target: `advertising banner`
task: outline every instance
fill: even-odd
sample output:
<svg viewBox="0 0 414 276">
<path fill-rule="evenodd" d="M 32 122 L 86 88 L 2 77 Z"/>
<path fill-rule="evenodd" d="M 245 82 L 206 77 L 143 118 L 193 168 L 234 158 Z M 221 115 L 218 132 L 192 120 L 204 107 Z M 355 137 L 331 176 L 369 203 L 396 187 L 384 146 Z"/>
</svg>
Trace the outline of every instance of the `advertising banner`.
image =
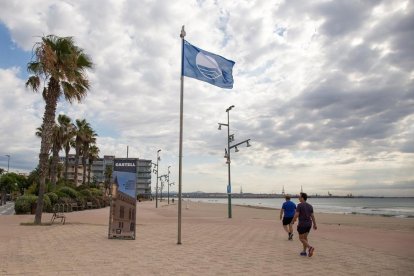
<svg viewBox="0 0 414 276">
<path fill-rule="evenodd" d="M 114 163 L 112 187 L 111 188 L 111 201 L 110 210 L 109 227 L 108 238 L 129 239 L 135 239 L 136 229 L 136 188 L 137 166 L 137 159 L 121 159 L 115 158 Z"/>
</svg>

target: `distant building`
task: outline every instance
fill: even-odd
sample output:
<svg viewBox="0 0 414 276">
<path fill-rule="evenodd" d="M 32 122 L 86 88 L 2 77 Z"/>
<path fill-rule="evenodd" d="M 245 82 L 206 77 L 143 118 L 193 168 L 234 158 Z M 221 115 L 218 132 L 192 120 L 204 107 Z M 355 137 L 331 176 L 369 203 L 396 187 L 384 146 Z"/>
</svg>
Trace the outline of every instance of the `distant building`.
<svg viewBox="0 0 414 276">
<path fill-rule="evenodd" d="M 136 158 L 127 158 L 131 160 L 137 161 L 137 182 L 136 180 L 137 196 L 140 198 L 151 198 L 151 168 L 152 164 L 151 160 L 147 160 Z M 91 167 L 91 182 L 95 182 L 99 184 L 105 184 L 105 171 L 107 166 L 111 167 L 113 172 L 114 161 L 118 159 L 114 156 L 110 156 L 106 155 L 102 158 L 99 158 L 93 161 Z M 69 155 L 68 180 L 74 181 L 74 173 L 75 155 Z M 78 181 L 77 186 L 80 186 L 82 183 L 83 171 L 82 163 L 79 159 L 78 174 Z M 60 161 L 63 165 L 65 161 L 65 157 L 60 157 Z M 61 176 L 64 177 L 64 169 Z M 124 160 L 126 158 L 121 158 Z"/>
<path fill-rule="evenodd" d="M 75 155 L 73 154 L 69 154 L 68 157 L 68 180 L 74 182 L 75 176 Z M 82 184 L 83 178 L 83 169 L 82 162 L 81 158 L 79 158 L 78 167 L 78 177 L 77 181 L 76 186 L 80 186 Z M 65 167 L 65 161 L 66 157 L 60 157 L 60 163 L 62 163 Z M 65 168 L 63 168 L 63 169 L 61 173 L 61 177 L 64 178 L 65 176 Z"/>
</svg>

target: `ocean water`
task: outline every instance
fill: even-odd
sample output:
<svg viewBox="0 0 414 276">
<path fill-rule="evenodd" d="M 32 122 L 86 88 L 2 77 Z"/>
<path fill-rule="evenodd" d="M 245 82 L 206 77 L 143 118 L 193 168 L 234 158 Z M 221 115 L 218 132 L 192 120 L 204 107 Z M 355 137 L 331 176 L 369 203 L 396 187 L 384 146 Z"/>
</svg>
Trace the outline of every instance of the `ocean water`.
<svg viewBox="0 0 414 276">
<path fill-rule="evenodd" d="M 329 213 L 352 214 L 360 214 L 386 216 L 405 218 L 414 218 L 414 198 L 358 198 L 308 198 L 308 202 L 313 206 L 315 213 Z M 283 198 L 232 198 L 232 205 L 247 205 L 274 208 L 280 209 L 285 199 Z M 187 200 L 198 202 L 217 203 L 227 204 L 227 198 L 184 198 Z M 292 202 L 299 203 L 298 198 L 291 198 Z"/>
</svg>

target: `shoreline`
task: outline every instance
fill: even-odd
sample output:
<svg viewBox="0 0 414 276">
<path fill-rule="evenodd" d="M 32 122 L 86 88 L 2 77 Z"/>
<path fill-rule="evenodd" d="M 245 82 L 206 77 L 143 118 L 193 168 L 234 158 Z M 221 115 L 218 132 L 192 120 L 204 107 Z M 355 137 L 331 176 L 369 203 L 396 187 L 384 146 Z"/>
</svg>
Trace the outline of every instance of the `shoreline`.
<svg viewBox="0 0 414 276">
<path fill-rule="evenodd" d="M 344 205 L 340 206 L 331 205 L 327 205 L 326 202 L 314 202 L 310 201 L 309 203 L 313 205 L 316 214 L 320 213 L 323 214 L 355 215 L 362 215 L 378 217 L 391 217 L 401 219 L 414 219 L 414 214 L 411 206 L 408 210 L 398 211 L 398 207 L 380 206 L 348 206 Z M 237 200 L 232 200 L 232 206 L 237 206 L 261 209 L 280 210 L 281 204 L 277 206 L 271 206 L 276 204 L 270 200 L 272 199 L 264 199 L 269 201 L 259 202 L 254 202 L 255 199 L 244 202 L 242 198 L 233 198 Z M 200 202 L 212 204 L 220 204 L 227 205 L 226 199 L 222 198 L 207 199 L 203 198 L 185 198 L 184 201 L 187 200 L 191 202 Z M 294 203 L 298 204 L 297 202 Z"/>
</svg>

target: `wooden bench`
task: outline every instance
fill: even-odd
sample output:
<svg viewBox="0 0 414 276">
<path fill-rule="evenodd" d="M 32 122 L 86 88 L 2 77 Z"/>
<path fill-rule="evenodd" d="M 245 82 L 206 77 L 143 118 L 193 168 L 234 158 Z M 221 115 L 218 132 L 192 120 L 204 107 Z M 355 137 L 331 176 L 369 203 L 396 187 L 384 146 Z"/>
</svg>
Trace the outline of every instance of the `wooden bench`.
<svg viewBox="0 0 414 276">
<path fill-rule="evenodd" d="M 86 208 L 96 208 L 96 206 L 91 202 L 87 202 L 86 204 Z"/>
<path fill-rule="evenodd" d="M 65 209 L 65 205 L 63 204 L 55 204 L 53 208 L 53 214 L 51 220 L 52 225 L 54 221 L 54 220 L 60 217 L 62 225 L 63 224 L 65 224 L 65 221 L 66 217 L 64 213 Z"/>
<path fill-rule="evenodd" d="M 70 203 L 69 207 L 70 205 L 70 208 L 71 211 L 77 210 L 80 210 L 81 209 L 81 205 L 80 207 L 77 203 Z"/>
</svg>

